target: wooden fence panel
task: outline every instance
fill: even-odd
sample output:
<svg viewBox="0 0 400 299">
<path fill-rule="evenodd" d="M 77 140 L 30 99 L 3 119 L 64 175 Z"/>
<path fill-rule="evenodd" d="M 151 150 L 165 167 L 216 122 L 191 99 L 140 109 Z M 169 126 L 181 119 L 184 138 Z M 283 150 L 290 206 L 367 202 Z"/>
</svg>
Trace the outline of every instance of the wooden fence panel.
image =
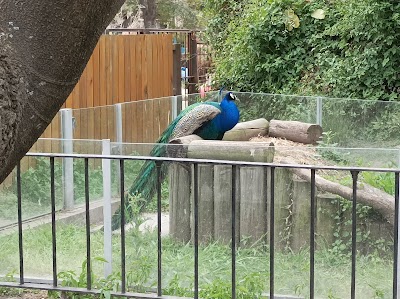
<svg viewBox="0 0 400 299">
<path fill-rule="evenodd" d="M 173 47 L 171 34 L 150 35 L 105 35 L 101 37 L 79 81 L 65 103 L 64 108 L 84 108 L 108 105 L 125 102 L 163 97 L 172 95 L 172 78 L 173 74 L 172 59 Z"/>
</svg>

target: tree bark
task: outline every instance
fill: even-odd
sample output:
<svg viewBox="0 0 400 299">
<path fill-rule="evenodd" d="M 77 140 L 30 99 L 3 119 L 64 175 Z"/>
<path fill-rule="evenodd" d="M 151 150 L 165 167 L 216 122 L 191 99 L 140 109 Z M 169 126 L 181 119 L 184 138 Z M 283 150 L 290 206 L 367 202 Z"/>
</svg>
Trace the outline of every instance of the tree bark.
<svg viewBox="0 0 400 299">
<path fill-rule="evenodd" d="M 153 28 L 155 27 L 156 15 L 156 5 L 155 0 L 139 0 L 139 3 L 141 7 L 144 24 L 145 28 Z"/>
<path fill-rule="evenodd" d="M 92 0 L 28 1 L 0 0 L 0 150 L 0 182 L 3 181 L 17 163 L 21 159 L 43 132 L 59 110 L 77 82 L 102 32 L 112 19 L 124 1 L 120 0 Z"/>
<path fill-rule="evenodd" d="M 322 130 L 321 126 L 314 124 L 305 123 L 296 121 L 291 121 L 271 120 L 269 124 L 269 136 L 273 137 L 284 138 L 293 141 L 308 144 L 316 144 L 322 135 Z"/>
<path fill-rule="evenodd" d="M 369 206 L 381 214 L 390 224 L 394 225 L 394 197 L 376 188 L 364 183 L 358 183 L 357 188 L 357 200 L 358 202 Z M 319 190 L 335 194 L 352 201 L 352 188 L 347 187 L 335 182 L 332 182 L 317 175 L 315 176 L 316 186 Z M 294 169 L 294 168 L 289 170 L 301 178 L 309 182 L 311 181 L 311 171 L 304 169 Z M 280 162 L 284 164 L 297 164 L 293 160 L 287 159 L 282 159 Z"/>
</svg>

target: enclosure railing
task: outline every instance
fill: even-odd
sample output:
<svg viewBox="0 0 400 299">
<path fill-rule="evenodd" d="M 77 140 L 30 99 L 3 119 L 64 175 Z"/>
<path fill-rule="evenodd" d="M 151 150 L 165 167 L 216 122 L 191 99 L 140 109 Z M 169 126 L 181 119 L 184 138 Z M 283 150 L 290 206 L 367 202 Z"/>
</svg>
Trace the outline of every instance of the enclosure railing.
<svg viewBox="0 0 400 299">
<path fill-rule="evenodd" d="M 119 160 L 120 176 L 120 189 L 124 191 L 125 162 L 130 160 L 143 161 L 154 161 L 158 173 L 157 187 L 157 288 L 156 293 L 133 293 L 127 292 L 128 288 L 126 276 L 126 259 L 125 226 L 121 226 L 120 252 L 121 256 L 120 280 L 120 290 L 110 292 L 115 296 L 141 298 L 163 298 L 162 276 L 163 276 L 161 257 L 163 251 L 161 233 L 161 164 L 177 162 L 192 165 L 193 177 L 193 216 L 194 236 L 193 240 L 194 260 L 194 273 L 193 298 L 199 298 L 199 199 L 199 164 L 232 166 L 231 221 L 231 267 L 232 271 L 231 280 L 231 298 L 236 298 L 237 286 L 236 258 L 237 244 L 235 234 L 238 209 L 236 203 L 238 178 L 240 178 L 241 167 L 252 166 L 262 167 L 265 171 L 269 168 L 270 194 L 265 194 L 265 201 L 270 200 L 270 211 L 269 242 L 270 246 L 269 257 L 270 276 L 269 281 L 269 298 L 276 296 L 274 289 L 275 280 L 274 237 L 274 230 L 275 170 L 280 168 L 291 169 L 301 169 L 310 171 L 311 176 L 310 211 L 311 217 L 309 229 L 310 246 L 309 257 L 309 297 L 313 299 L 315 295 L 315 224 L 316 202 L 316 170 L 337 170 L 350 172 L 352 177 L 352 215 L 351 252 L 351 299 L 356 298 L 357 287 L 356 278 L 356 257 L 357 253 L 356 240 L 356 218 L 357 186 L 359 174 L 365 171 L 371 172 L 394 173 L 395 178 L 395 193 L 394 197 L 395 207 L 393 232 L 394 236 L 392 298 L 398 298 L 399 276 L 398 226 L 399 222 L 399 177 L 400 169 L 349 167 L 294 165 L 269 163 L 228 161 L 217 160 L 170 158 L 163 157 L 67 154 L 27 153 L 28 156 L 48 158 L 51 177 L 51 217 L 52 253 L 52 284 L 38 284 L 27 282 L 24 272 L 24 263 L 25 259 L 23 238 L 21 177 L 20 164 L 17 168 L 18 222 L 19 256 L 19 278 L 13 282 L 0 282 L 0 286 L 7 287 L 24 288 L 94 294 L 102 292 L 93 288 L 92 279 L 90 217 L 89 210 L 90 206 L 89 195 L 90 182 L 89 177 L 89 159 Z M 67 287 L 60 285 L 57 275 L 57 261 L 58 257 L 56 231 L 57 230 L 55 208 L 54 163 L 56 158 L 62 158 L 83 159 L 85 176 L 84 181 L 85 193 L 86 245 L 87 276 L 86 287 Z M 120 205 L 124 207 L 126 199 L 123 191 L 120 194 Z M 122 208 L 121 217 L 121 222 L 125 223 L 125 212 Z"/>
</svg>

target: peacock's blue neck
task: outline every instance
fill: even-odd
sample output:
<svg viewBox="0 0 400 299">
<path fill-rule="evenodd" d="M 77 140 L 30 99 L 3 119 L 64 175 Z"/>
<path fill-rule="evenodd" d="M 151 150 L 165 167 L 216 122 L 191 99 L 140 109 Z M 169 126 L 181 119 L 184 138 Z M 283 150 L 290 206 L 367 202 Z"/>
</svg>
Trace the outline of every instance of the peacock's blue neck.
<svg viewBox="0 0 400 299">
<path fill-rule="evenodd" d="M 221 112 L 218 116 L 217 114 L 216 120 L 218 121 L 219 129 L 224 132 L 225 132 L 231 129 L 238 123 L 240 114 L 238 109 L 234 101 L 230 100 L 228 100 L 224 98 L 221 102 L 220 104 L 221 108 Z"/>
</svg>

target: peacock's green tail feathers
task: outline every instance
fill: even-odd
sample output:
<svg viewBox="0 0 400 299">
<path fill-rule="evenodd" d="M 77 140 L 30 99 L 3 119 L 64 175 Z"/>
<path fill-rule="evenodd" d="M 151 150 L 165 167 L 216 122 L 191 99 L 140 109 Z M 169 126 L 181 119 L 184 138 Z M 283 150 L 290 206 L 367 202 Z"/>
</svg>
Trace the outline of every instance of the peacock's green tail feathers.
<svg viewBox="0 0 400 299">
<path fill-rule="evenodd" d="M 157 186 L 157 171 L 155 162 L 151 161 L 147 161 L 141 168 L 137 177 L 126 195 L 125 206 L 125 223 L 131 222 L 138 213 L 140 213 L 153 198 L 156 192 Z M 199 105 L 204 103 L 197 103 L 192 105 L 191 105 L 181 112 L 171 123 L 157 141 L 150 153 L 150 156 L 157 157 L 164 157 L 166 153 L 166 146 L 175 132 L 174 131 L 179 121 L 189 112 Z M 118 229 L 121 225 L 121 206 L 114 214 L 112 218 L 112 230 Z M 167 172 L 167 163 L 162 163 L 161 168 L 161 181 L 163 181 Z M 208 104 L 215 107 L 219 107 L 219 103 L 209 102 Z"/>
<path fill-rule="evenodd" d="M 137 177 L 125 196 L 125 223 L 131 222 L 137 214 L 139 214 L 153 198 L 157 189 L 157 174 L 156 163 L 152 161 L 146 161 L 141 168 Z M 150 156 L 157 157 L 164 157 L 166 153 L 166 144 L 169 140 L 175 126 L 177 122 L 172 122 L 157 141 L 150 153 Z M 119 207 L 112 217 L 112 229 L 114 230 L 120 228 L 121 224 L 121 207 Z M 161 168 L 161 183 L 164 179 L 167 172 L 167 167 L 166 163 L 162 163 Z"/>
</svg>

